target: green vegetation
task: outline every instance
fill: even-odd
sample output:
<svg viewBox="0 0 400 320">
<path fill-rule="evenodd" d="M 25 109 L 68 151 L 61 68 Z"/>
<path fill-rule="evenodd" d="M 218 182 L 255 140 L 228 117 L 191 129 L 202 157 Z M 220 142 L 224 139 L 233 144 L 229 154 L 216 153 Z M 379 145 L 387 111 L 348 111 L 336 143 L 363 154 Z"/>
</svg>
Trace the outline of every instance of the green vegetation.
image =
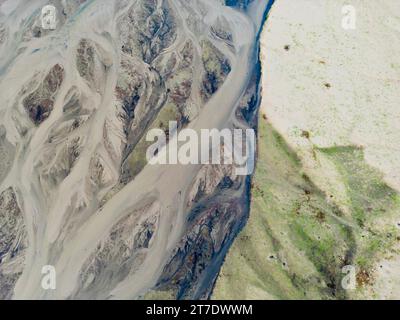
<svg viewBox="0 0 400 320">
<path fill-rule="evenodd" d="M 148 292 L 147 292 L 143 298 L 143 300 L 175 300 L 176 298 L 176 293 L 172 291 L 158 291 L 152 290 Z"/>
<path fill-rule="evenodd" d="M 147 162 L 146 156 L 147 148 L 155 142 L 147 142 L 146 139 L 146 134 L 145 134 L 134 149 L 132 153 L 129 155 L 128 160 L 131 176 L 134 177 L 146 166 Z M 153 123 L 149 129 L 158 128 L 167 131 L 170 121 L 176 121 L 179 117 L 179 112 L 177 107 L 173 104 L 169 103 L 162 109 Z"/>
<path fill-rule="evenodd" d="M 366 284 L 372 283 L 373 266 L 383 254 L 392 247 L 399 238 L 399 233 L 393 222 L 395 214 L 399 212 L 399 195 L 384 183 L 380 174 L 365 163 L 363 150 L 355 147 L 339 147 L 327 149 L 315 149 L 316 158 L 322 157 L 333 164 L 340 178 L 338 182 L 343 184 L 349 203 L 336 204 L 336 194 L 327 194 L 316 187 L 305 172 L 301 162 L 295 152 L 289 148 L 284 139 L 264 119 L 260 119 L 258 164 L 252 185 L 252 198 L 249 221 L 232 246 L 220 273 L 213 295 L 215 299 L 337 299 L 357 298 Z M 346 265 L 354 265 L 357 269 L 357 278 L 359 285 L 357 291 L 346 291 L 341 288 L 342 268 Z"/>
</svg>

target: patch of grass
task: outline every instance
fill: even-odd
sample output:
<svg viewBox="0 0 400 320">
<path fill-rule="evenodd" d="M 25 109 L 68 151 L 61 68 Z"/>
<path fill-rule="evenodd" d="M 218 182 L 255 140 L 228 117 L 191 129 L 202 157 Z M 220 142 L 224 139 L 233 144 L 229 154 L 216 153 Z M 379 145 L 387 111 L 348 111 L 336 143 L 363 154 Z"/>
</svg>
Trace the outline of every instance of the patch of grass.
<svg viewBox="0 0 400 320">
<path fill-rule="evenodd" d="M 363 150 L 356 147 L 337 147 L 326 149 L 316 149 L 317 156 L 326 156 L 334 165 L 344 186 L 350 200 L 350 216 L 344 215 L 334 202 L 335 194 L 328 196 L 316 187 L 305 171 L 299 158 L 280 135 L 271 127 L 265 119 L 260 119 L 257 168 L 252 183 L 252 196 L 249 221 L 230 249 L 215 287 L 213 299 L 342 299 L 353 298 L 355 293 L 346 292 L 341 288 L 342 266 L 353 264 L 366 274 L 371 275 L 370 268 L 381 256 L 384 252 L 392 247 L 399 235 L 390 223 L 390 218 L 399 213 L 399 195 L 384 183 L 379 172 L 365 163 Z"/>
<path fill-rule="evenodd" d="M 329 157 L 334 163 L 340 173 L 348 195 L 351 202 L 351 211 L 354 222 L 361 228 L 361 232 L 356 233 L 358 248 L 357 258 L 362 264 L 363 268 L 371 267 L 374 261 L 374 257 L 378 256 L 393 245 L 398 232 L 390 223 L 390 218 L 394 215 L 399 212 L 399 196 L 396 191 L 384 183 L 382 174 L 377 170 L 371 167 L 365 162 L 363 149 L 355 147 L 334 147 L 336 148 L 322 149 L 318 150 Z"/>
<path fill-rule="evenodd" d="M 129 156 L 127 160 L 129 164 L 130 172 L 131 176 L 134 177 L 143 170 L 143 169 L 147 164 L 146 154 L 148 147 L 155 143 L 146 141 L 146 133 L 136 146 L 132 152 Z M 169 126 L 169 121 L 176 121 L 179 115 L 178 109 L 173 103 L 169 103 L 160 111 L 157 117 L 152 124 L 149 129 L 158 128 L 167 131 Z"/>
</svg>

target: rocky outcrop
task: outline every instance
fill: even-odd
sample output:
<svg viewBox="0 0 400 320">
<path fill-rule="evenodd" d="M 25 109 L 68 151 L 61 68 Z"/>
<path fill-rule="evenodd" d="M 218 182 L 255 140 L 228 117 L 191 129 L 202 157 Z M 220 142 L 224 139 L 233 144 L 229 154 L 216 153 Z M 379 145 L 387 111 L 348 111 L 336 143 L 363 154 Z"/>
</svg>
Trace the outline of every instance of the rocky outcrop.
<svg viewBox="0 0 400 320">
<path fill-rule="evenodd" d="M 204 100 L 208 100 L 219 88 L 231 70 L 230 62 L 221 54 L 218 49 L 214 47 L 211 42 L 206 41 L 202 41 L 202 59 L 205 71 L 203 83 L 203 88 L 202 95 Z"/>
<path fill-rule="evenodd" d="M 146 63 L 151 64 L 161 51 L 171 44 L 176 34 L 176 27 L 167 2 L 158 0 L 151 0 L 149 1 L 139 1 L 138 5 L 131 8 L 120 24 L 122 33 L 122 49 L 124 53 L 141 58 Z"/>
<path fill-rule="evenodd" d="M 23 270 L 26 249 L 28 244 L 26 229 L 22 212 L 17 201 L 17 196 L 12 188 L 9 188 L 0 194 L 0 281 L 1 285 L 0 296 L 0 300 L 11 299 L 13 295 L 13 290 L 15 285 Z"/>
<path fill-rule="evenodd" d="M 6 135 L 6 131 L 4 127 L 0 127 L 0 179 L 0 183 L 2 182 L 4 178 L 8 175 L 12 166 L 15 154 L 15 148 L 7 139 Z"/>
<path fill-rule="evenodd" d="M 215 188 L 211 195 L 198 197 L 195 204 L 189 212 L 185 234 L 173 254 L 171 259 L 165 267 L 155 290 L 173 292 L 176 299 L 207 299 L 210 295 L 216 278 L 225 256 L 232 242 L 245 223 L 247 214 L 248 190 L 245 184 L 245 179 L 237 179 L 234 183 L 229 176 L 225 176 L 221 180 L 217 188 Z M 233 190 L 240 189 L 235 197 Z M 226 181 L 231 181 L 227 186 Z"/>
<path fill-rule="evenodd" d="M 53 109 L 56 95 L 63 81 L 64 77 L 64 69 L 61 65 L 57 64 L 53 66 L 46 76 L 43 81 L 37 89 L 26 97 L 23 102 L 24 107 L 28 114 L 30 119 L 35 125 L 39 125 L 49 117 Z"/>
<path fill-rule="evenodd" d="M 160 211 L 158 205 L 155 203 L 151 205 L 147 205 L 139 210 L 132 213 L 123 218 L 113 227 L 108 236 L 101 242 L 82 268 L 80 278 L 81 283 L 80 290 L 71 298 L 89 298 L 102 299 L 109 298 L 110 292 L 118 283 L 124 280 L 138 269 L 143 262 L 149 248 L 151 247 L 153 235 L 157 230 Z"/>
</svg>

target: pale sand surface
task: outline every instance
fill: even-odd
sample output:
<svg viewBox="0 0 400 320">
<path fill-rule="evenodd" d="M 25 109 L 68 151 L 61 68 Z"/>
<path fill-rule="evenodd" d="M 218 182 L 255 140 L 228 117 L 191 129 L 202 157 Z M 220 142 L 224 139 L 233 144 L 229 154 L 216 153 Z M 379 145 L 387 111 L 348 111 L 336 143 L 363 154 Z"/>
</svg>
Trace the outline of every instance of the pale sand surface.
<svg viewBox="0 0 400 320">
<path fill-rule="evenodd" d="M 262 112 L 266 113 L 276 129 L 287 138 L 290 145 L 305 152 L 311 144 L 301 136 L 302 129 L 310 132 L 312 144 L 319 147 L 329 147 L 337 145 L 356 145 L 365 147 L 365 156 L 369 164 L 381 170 L 390 185 L 400 191 L 400 59 L 399 53 L 400 28 L 400 2 L 395 0 L 366 1 L 278 0 L 271 11 L 268 25 L 262 36 L 262 52 L 264 68 Z M 357 21 L 355 30 L 343 30 L 342 25 L 342 8 L 345 3 L 356 7 Z M 290 46 L 289 52 L 283 49 L 286 45 Z M 332 87 L 328 89 L 324 85 L 328 83 Z"/>
</svg>

